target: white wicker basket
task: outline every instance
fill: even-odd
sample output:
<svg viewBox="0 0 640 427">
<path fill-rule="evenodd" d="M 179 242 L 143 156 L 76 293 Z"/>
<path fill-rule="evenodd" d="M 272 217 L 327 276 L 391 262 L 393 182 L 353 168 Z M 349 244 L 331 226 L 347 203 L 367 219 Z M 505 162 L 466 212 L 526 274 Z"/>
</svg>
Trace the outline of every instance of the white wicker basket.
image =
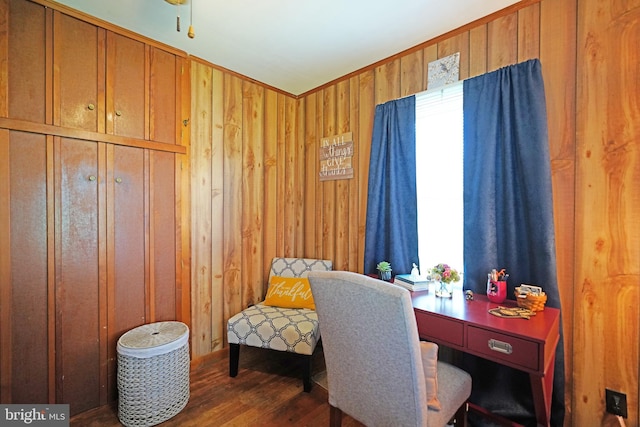
<svg viewBox="0 0 640 427">
<path fill-rule="evenodd" d="M 122 335 L 118 341 L 117 349 L 118 357 L 117 381 L 119 394 L 118 403 L 118 417 L 124 426 L 151 426 L 159 424 L 173 417 L 185 407 L 189 399 L 190 393 L 189 371 L 190 363 L 188 340 L 189 332 L 187 325 L 180 322 L 158 322 L 138 327 Z"/>
</svg>

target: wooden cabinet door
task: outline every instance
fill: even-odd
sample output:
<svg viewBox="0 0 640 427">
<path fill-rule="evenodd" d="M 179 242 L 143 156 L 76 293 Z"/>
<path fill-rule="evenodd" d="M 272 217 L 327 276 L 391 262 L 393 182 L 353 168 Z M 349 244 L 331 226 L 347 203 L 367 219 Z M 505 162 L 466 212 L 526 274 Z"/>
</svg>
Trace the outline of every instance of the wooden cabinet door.
<svg viewBox="0 0 640 427">
<path fill-rule="evenodd" d="M 175 174 L 175 154 L 166 152 L 152 151 L 150 155 L 150 188 L 149 192 L 150 206 L 150 230 L 151 242 L 150 246 L 152 303 L 154 321 L 177 320 L 177 292 L 180 287 L 177 281 L 177 258 L 176 245 L 178 241 L 177 211 L 179 204 L 176 203 Z"/>
<path fill-rule="evenodd" d="M 0 199 L 4 202 L 0 209 L 0 233 L 3 237 L 0 252 L 7 254 L 1 258 L 9 261 L 0 263 L 0 289 L 2 313 L 0 332 L 2 343 L 0 368 L 3 387 L 2 403 L 45 403 L 49 401 L 48 321 L 49 317 L 48 303 L 47 190 L 47 145 L 45 136 L 22 132 L 2 130 L 0 136 Z"/>
<path fill-rule="evenodd" d="M 54 73 L 54 125 L 77 128 L 95 132 L 104 132 L 104 37 L 105 31 L 91 24 L 56 11 L 53 19 Z"/>
<path fill-rule="evenodd" d="M 107 58 L 106 81 L 106 119 L 107 133 L 122 136 L 144 139 L 145 135 L 145 47 L 143 43 L 107 30 Z"/>
<path fill-rule="evenodd" d="M 115 398 L 116 385 L 117 341 L 122 334 L 135 327 L 147 323 L 145 297 L 147 275 L 145 273 L 148 264 L 145 260 L 146 247 L 145 210 L 145 163 L 144 156 L 145 150 L 137 148 L 121 146 L 107 146 L 107 174 L 108 202 L 107 207 L 108 287 L 109 291 L 108 324 L 109 369 L 108 380 L 110 398 Z"/>
<path fill-rule="evenodd" d="M 149 47 L 150 55 L 149 65 L 150 69 L 149 88 L 149 108 L 150 130 L 150 139 L 154 141 L 175 144 L 179 137 L 176 132 L 179 125 L 179 118 L 175 115 L 178 110 L 178 90 L 179 86 L 178 75 L 178 62 L 175 55 L 155 47 Z"/>
<path fill-rule="evenodd" d="M 0 14 L 4 14 L 3 20 L 0 24 L 0 31 L 5 33 L 0 39 L 5 38 L 4 42 L 0 44 L 1 53 L 5 56 L 0 67 L 6 76 L 0 76 L 1 91 L 6 91 L 9 97 L 0 96 L 0 114 L 6 117 L 40 123 L 45 123 L 47 110 L 46 93 L 46 50 L 45 31 L 46 9 L 42 6 L 25 0 L 3 0 L 0 5 Z M 2 106 L 6 99 L 7 104 Z"/>
<path fill-rule="evenodd" d="M 103 314 L 100 303 L 105 304 L 104 275 L 100 266 L 104 265 L 105 257 L 99 243 L 100 198 L 102 194 L 103 180 L 99 174 L 100 155 L 97 143 L 56 137 L 54 160 L 55 197 L 56 317 L 56 403 L 70 403 L 71 414 L 75 414 L 107 402 L 101 401 L 101 341 L 103 336 L 101 330 Z"/>
</svg>

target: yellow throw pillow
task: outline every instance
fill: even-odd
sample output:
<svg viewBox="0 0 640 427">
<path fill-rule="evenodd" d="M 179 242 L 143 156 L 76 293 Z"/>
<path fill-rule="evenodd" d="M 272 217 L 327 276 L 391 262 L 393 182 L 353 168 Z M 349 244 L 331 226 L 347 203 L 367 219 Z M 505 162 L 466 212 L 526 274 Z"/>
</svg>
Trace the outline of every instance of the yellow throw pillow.
<svg viewBox="0 0 640 427">
<path fill-rule="evenodd" d="M 270 282 L 264 303 L 266 305 L 287 308 L 305 308 L 315 310 L 315 305 L 308 278 L 271 276 Z"/>
</svg>

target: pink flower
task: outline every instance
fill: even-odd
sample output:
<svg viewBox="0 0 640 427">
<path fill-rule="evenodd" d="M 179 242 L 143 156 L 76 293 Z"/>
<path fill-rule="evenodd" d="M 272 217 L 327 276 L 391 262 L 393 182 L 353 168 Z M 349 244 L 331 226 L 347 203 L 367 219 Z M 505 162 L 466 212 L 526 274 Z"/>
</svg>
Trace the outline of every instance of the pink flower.
<svg viewBox="0 0 640 427">
<path fill-rule="evenodd" d="M 435 266 L 431 269 L 431 276 L 433 280 L 447 282 L 445 283 L 456 282 L 460 280 L 459 273 L 454 269 L 453 269 L 447 264 L 442 263 Z"/>
</svg>

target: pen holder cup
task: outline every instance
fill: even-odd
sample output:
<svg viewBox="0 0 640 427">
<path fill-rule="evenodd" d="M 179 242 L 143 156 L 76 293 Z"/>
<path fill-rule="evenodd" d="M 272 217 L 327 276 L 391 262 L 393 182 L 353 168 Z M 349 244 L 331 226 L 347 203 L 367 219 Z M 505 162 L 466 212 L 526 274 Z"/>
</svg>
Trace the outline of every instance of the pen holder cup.
<svg viewBox="0 0 640 427">
<path fill-rule="evenodd" d="M 487 296 L 490 301 L 496 303 L 501 303 L 505 301 L 507 294 L 507 281 L 498 281 L 488 280 L 487 285 Z"/>
</svg>

